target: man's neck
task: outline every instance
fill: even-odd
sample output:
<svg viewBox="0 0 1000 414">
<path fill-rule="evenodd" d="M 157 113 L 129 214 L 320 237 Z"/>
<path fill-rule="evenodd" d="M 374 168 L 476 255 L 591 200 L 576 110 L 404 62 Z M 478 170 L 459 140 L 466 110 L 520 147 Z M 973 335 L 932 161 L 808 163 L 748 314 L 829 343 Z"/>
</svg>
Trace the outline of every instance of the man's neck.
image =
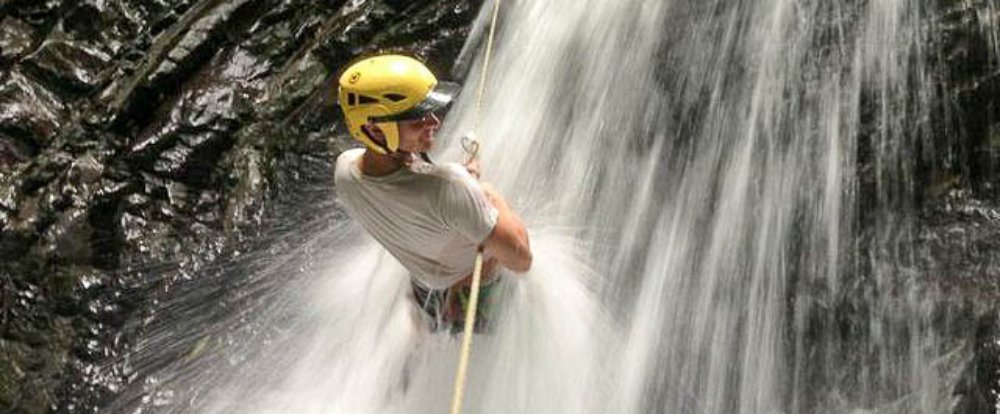
<svg viewBox="0 0 1000 414">
<path fill-rule="evenodd" d="M 360 169 L 363 175 L 377 177 L 391 174 L 406 166 L 402 159 L 403 154 L 398 153 L 389 155 L 381 154 L 369 149 L 366 149 L 361 160 Z"/>
</svg>

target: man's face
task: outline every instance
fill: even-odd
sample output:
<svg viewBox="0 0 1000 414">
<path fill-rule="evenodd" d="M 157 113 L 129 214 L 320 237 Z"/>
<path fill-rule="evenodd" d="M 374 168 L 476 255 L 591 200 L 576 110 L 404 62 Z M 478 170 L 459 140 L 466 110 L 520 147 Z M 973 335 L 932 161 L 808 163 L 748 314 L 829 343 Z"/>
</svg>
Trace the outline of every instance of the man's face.
<svg viewBox="0 0 1000 414">
<path fill-rule="evenodd" d="M 416 153 L 430 150 L 433 143 L 433 135 L 441 125 L 441 121 L 433 113 L 429 113 L 422 118 L 414 120 L 402 121 L 397 122 L 399 133 L 399 151 L 412 152 Z"/>
</svg>

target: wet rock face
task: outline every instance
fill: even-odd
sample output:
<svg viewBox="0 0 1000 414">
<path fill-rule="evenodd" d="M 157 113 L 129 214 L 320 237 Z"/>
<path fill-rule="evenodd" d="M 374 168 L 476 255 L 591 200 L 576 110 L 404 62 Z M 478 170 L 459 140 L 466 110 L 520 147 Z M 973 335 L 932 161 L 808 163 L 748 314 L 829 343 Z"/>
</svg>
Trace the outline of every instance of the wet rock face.
<svg viewBox="0 0 1000 414">
<path fill-rule="evenodd" d="M 965 367 L 954 395 L 959 398 L 955 413 L 994 413 L 1000 403 L 1000 351 L 999 306 L 970 306 L 969 303 L 1000 303 L 1000 168 L 1000 100 L 1000 46 L 997 42 L 997 32 L 1000 28 L 1000 12 L 992 2 L 978 0 L 965 2 L 941 1 L 936 24 L 937 37 L 934 45 L 945 80 L 951 87 L 942 101 L 954 106 L 938 111 L 950 115 L 936 119 L 933 140 L 937 153 L 930 162 L 934 167 L 924 165 L 921 169 L 928 172 L 923 178 L 921 191 L 923 200 L 920 216 L 920 230 L 915 243 L 921 266 L 940 293 L 955 308 L 954 329 L 965 332 L 962 340 L 970 348 L 972 357 Z M 982 31 L 969 28 L 988 28 Z"/>
<path fill-rule="evenodd" d="M 102 406 L 134 376 L 121 359 L 145 324 L 156 323 L 150 304 L 179 280 L 198 276 L 199 269 L 253 247 L 255 239 L 274 222 L 275 206 L 295 203 L 292 188 L 307 186 L 330 188 L 334 155 L 348 144 L 330 138 L 343 135 L 330 90 L 338 69 L 360 51 L 400 47 L 420 54 L 445 75 L 466 37 L 480 2 L 460 0 L 376 1 L 363 2 L 295 0 L 128 0 L 118 1 L 0 0 L 0 412 L 91 412 Z"/>
<path fill-rule="evenodd" d="M 103 72 L 110 62 L 110 56 L 99 49 L 91 47 L 81 42 L 69 40 L 47 40 L 42 46 L 23 61 L 32 68 L 40 78 L 46 78 L 50 84 L 57 85 L 62 88 L 82 92 L 89 92 L 102 83 L 105 77 Z"/>
<path fill-rule="evenodd" d="M 13 62 L 26 54 L 33 49 L 37 38 L 36 30 L 30 25 L 18 19 L 7 16 L 0 23 L 0 60 L 8 63 Z"/>
<path fill-rule="evenodd" d="M 16 70 L 8 73 L 0 85 L 0 133 L 8 137 L 5 141 L 11 151 L 19 154 L 21 158 L 33 157 L 55 137 L 63 126 L 66 114 L 65 104 L 53 93 Z"/>
<path fill-rule="evenodd" d="M 995 101 L 1000 91 L 1000 63 L 998 59 L 999 44 L 995 34 L 988 31 L 969 31 L 968 27 L 989 28 L 1000 28 L 1000 12 L 988 1 L 979 0 L 969 2 L 947 1 L 938 23 L 939 39 L 935 46 L 939 48 L 942 63 L 947 71 L 947 81 L 955 87 L 950 96 L 955 108 L 941 108 L 956 113 L 960 118 L 951 120 L 950 133 L 964 137 L 950 140 L 942 145 L 942 149 L 957 155 L 963 161 L 954 166 L 953 174 L 964 179 L 974 192 L 973 196 L 980 198 L 1000 199 L 1000 168 L 1000 105 Z"/>
</svg>

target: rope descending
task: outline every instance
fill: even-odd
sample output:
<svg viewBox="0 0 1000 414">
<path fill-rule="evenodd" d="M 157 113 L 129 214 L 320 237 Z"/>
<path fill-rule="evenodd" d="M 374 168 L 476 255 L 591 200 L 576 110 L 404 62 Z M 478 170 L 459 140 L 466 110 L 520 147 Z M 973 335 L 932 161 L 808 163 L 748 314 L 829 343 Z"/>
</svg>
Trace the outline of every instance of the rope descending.
<svg viewBox="0 0 1000 414">
<path fill-rule="evenodd" d="M 460 414 L 461 410 L 472 339 L 477 311 L 481 278 L 483 259 L 482 249 L 480 248 L 476 256 L 468 306 L 466 310 L 464 329 L 455 381 L 452 404 L 450 414 Z M 487 76 L 498 14 L 502 0 L 495 0 L 492 18 L 477 96 L 474 118 L 474 131 L 478 130 L 479 126 L 482 103 L 485 93 Z M 477 159 L 479 151 L 479 140 L 473 132 L 463 139 L 462 145 L 467 153 L 469 162 Z"/>
</svg>

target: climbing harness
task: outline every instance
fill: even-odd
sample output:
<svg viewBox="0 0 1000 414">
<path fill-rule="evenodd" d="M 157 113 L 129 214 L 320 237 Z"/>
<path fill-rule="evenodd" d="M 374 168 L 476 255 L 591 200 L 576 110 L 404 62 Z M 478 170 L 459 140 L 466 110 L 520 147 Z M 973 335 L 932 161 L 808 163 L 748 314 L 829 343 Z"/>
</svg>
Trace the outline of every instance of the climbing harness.
<svg viewBox="0 0 1000 414">
<path fill-rule="evenodd" d="M 450 414 L 460 414 L 471 346 L 478 306 L 483 263 L 483 254 L 481 248 L 476 255 L 474 270 L 466 310 L 464 329 L 455 381 L 453 397 Z M 474 118 L 474 131 L 478 130 L 479 126 L 482 103 L 485 94 L 486 82 L 498 14 L 500 8 L 501 0 L 495 0 L 494 6 L 478 90 Z M 470 134 L 469 142 L 462 144 L 471 160 L 478 158 L 479 142 L 474 134 Z"/>
<path fill-rule="evenodd" d="M 471 290 L 468 286 L 459 286 L 443 289 L 433 289 L 426 287 L 415 280 L 411 282 L 411 291 L 418 307 L 424 323 L 431 332 L 446 332 L 456 335 L 461 334 L 464 327 L 465 313 L 468 308 Z M 479 293 L 479 301 L 474 328 L 474 334 L 488 334 L 492 332 L 494 326 L 489 316 L 496 301 L 496 293 L 499 287 L 499 276 L 482 282 Z"/>
</svg>

